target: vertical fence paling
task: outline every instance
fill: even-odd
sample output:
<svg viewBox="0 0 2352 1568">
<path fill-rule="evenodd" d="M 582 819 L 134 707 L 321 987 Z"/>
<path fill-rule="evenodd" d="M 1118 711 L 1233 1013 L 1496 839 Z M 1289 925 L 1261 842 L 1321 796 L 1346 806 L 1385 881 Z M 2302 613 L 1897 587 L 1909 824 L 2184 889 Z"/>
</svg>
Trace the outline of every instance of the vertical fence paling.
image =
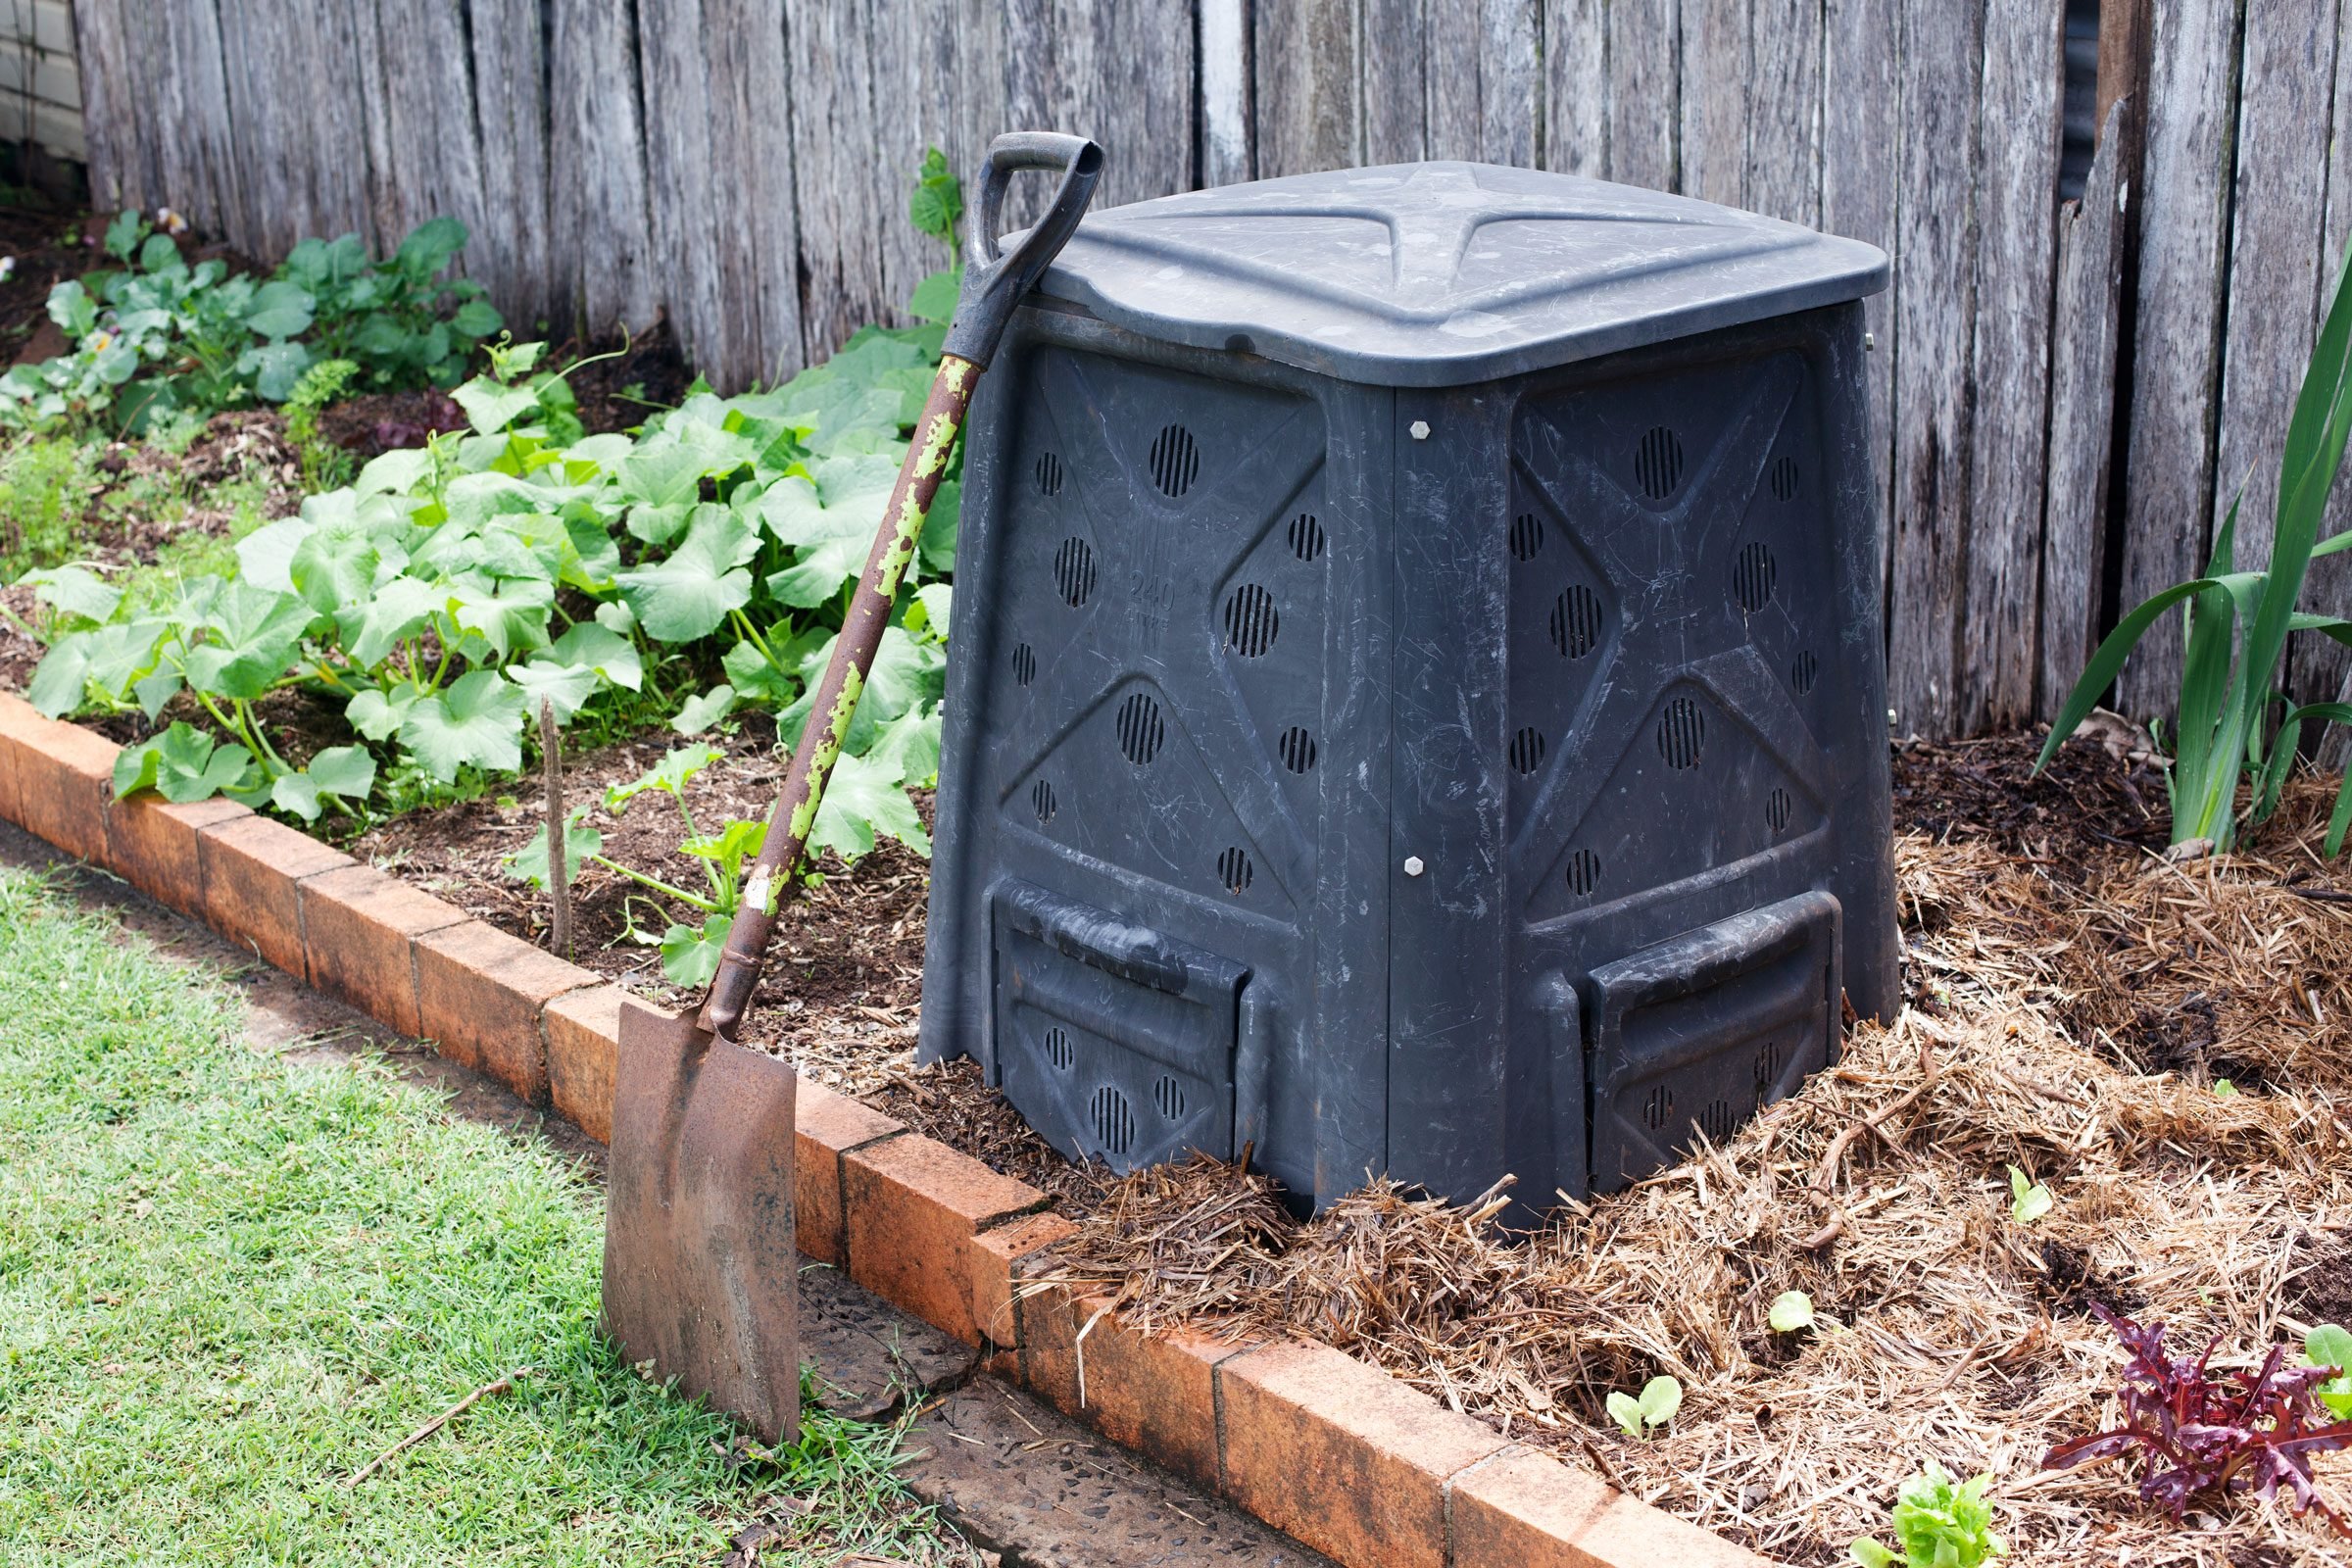
<svg viewBox="0 0 2352 1568">
<path fill-rule="evenodd" d="M 1702 195 L 1874 241 L 1894 253 L 1895 286 L 1867 307 L 1873 484 L 1886 511 L 1890 690 L 1903 728 L 1933 735 L 2017 722 L 2056 708 L 2120 593 L 2125 605 L 2200 567 L 2217 517 L 2249 471 L 2247 560 L 2266 552 L 2270 473 L 2328 274 L 2352 220 L 2352 0 L 2102 0 L 2100 149 L 2080 201 L 2057 200 L 2063 0 L 1291 0 L 984 1 L 611 0 L 74 0 L 94 190 L 101 204 L 172 205 L 239 252 L 273 258 L 304 233 L 356 229 L 379 247 L 442 211 L 474 230 L 466 264 L 515 321 L 601 334 L 665 313 L 696 364 L 722 387 L 784 375 L 894 308 L 943 256 L 904 221 L 906 176 L 929 143 L 966 168 L 990 136 L 1015 122 L 1086 128 L 1110 150 L 1105 201 L 1345 165 L 1452 156 L 1540 166 Z M 2126 670 L 2123 701 L 2150 712 L 2168 700 L 2178 640 L 2160 632 Z M 2301 699 L 2337 695 L 2352 658 L 2318 643 L 2295 653 L 2288 688 Z M 2352 558 L 2316 565 L 2313 592 L 2340 610 Z"/>
</svg>

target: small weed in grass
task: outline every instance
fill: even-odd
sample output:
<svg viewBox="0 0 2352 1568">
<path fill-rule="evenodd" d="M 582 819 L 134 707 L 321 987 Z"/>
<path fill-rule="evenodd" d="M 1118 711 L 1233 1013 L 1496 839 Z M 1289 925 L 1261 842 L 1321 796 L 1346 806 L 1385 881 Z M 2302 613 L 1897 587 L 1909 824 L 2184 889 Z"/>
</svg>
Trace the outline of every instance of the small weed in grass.
<svg viewBox="0 0 2352 1568">
<path fill-rule="evenodd" d="M 636 1376 L 596 1331 L 602 1219 L 592 1189 L 543 1151 L 460 1119 L 379 1068 L 291 1065 L 246 1049 L 228 986 L 173 966 L 24 872 L 0 871 L 0 1535 L 12 1563 L 182 1562 L 571 1563 L 711 1562 L 748 1520 L 773 1521 L 783 1533 L 761 1563 L 828 1564 L 858 1550 L 921 1562 L 971 1560 L 893 1478 L 898 1434 L 809 1414 L 804 1443 L 768 1458 L 729 1458 L 733 1428 Z M 352 1488 L 345 1479 L 466 1393 L 519 1366 L 533 1369 Z"/>
</svg>

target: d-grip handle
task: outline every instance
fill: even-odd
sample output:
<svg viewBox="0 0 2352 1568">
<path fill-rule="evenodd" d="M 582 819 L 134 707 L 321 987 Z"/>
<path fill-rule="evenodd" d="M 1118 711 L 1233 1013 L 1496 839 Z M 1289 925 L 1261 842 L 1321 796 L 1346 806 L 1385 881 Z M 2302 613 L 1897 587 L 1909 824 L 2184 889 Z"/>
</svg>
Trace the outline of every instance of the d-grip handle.
<svg viewBox="0 0 2352 1568">
<path fill-rule="evenodd" d="M 981 171 L 976 220 L 968 242 L 963 281 L 957 308 L 945 341 L 945 351 L 984 368 L 989 364 L 1015 308 L 1069 238 L 1085 213 L 1099 181 L 1103 156 L 1102 148 L 1089 138 L 1054 132 L 1030 131 L 1004 134 L 993 141 Z M 1047 213 L 1007 252 L 1000 251 L 999 231 L 1004 198 L 1014 172 L 1029 171 L 1061 171 L 1061 180 Z"/>
</svg>

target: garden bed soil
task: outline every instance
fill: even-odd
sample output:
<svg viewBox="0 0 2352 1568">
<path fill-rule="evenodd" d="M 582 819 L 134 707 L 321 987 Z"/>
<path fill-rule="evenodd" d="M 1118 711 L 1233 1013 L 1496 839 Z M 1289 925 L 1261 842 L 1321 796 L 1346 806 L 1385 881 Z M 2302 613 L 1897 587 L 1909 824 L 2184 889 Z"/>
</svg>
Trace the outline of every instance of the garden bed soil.
<svg viewBox="0 0 2352 1568">
<path fill-rule="evenodd" d="M 1896 750 L 1897 863 L 1914 1004 L 1890 1026 L 1857 1025 L 1843 1062 L 1721 1147 L 1525 1237 L 1493 1228 L 1494 1202 L 1452 1207 L 1376 1184 L 1302 1226 L 1264 1180 L 1207 1160 L 1115 1180 L 1056 1156 L 965 1063 L 913 1067 L 926 874 L 922 860 L 892 845 L 824 880 L 792 908 L 753 1017 L 756 1039 L 793 1052 L 811 1075 L 1041 1189 L 1081 1225 L 1056 1280 L 1115 1294 L 1130 1319 L 1231 1335 L 1289 1330 L 1336 1344 L 1520 1441 L 1597 1466 L 1639 1496 L 1788 1562 L 1840 1563 L 1854 1535 L 1883 1534 L 1896 1484 L 1929 1458 L 1966 1474 L 1987 1469 L 2016 1563 L 2254 1564 L 2345 1561 L 2324 1526 L 2269 1504 L 2200 1505 L 2186 1530 L 2138 1505 L 2120 1466 L 2043 1474 L 2037 1464 L 2051 1442 L 2111 1423 L 2120 1353 L 2090 1305 L 2167 1322 L 2183 1348 L 2220 1335 L 2219 1363 L 2237 1364 L 2352 1307 L 2352 881 L 2317 854 L 2331 789 L 2299 779 L 2276 819 L 2227 860 L 2163 862 L 2162 779 L 2128 738 L 2071 743 L 2042 777 L 2029 777 L 2036 736 Z M 494 866 L 536 828 L 535 803 L 477 802 L 385 825 L 352 847 L 511 931 L 544 941 L 544 899 Z M 577 961 L 669 1001 L 649 951 L 625 941 L 619 879 L 597 870 L 582 878 Z M 763 726 L 751 724 L 688 795 L 698 816 L 761 812 L 783 770 Z M 667 801 L 644 798 L 619 822 L 598 813 L 610 854 L 666 876 L 692 876 Z M 1626 1441 L 1602 1412 L 1606 1396 L 1665 1372 L 1686 1385 L 1683 1413 L 1651 1442 Z M 583 758 L 571 773 L 580 792 L 641 772 L 666 749 L 663 736 Z M 1784 1337 L 1763 1322 L 1772 1298 L 1797 1288 L 1840 1327 Z M 2057 1206 L 2032 1228 L 2011 1220 L 2007 1164 L 2051 1187 Z M 2317 1465 L 2330 1494 L 2352 1502 L 2352 1472 L 2333 1454 Z M 1917 1092 L 1869 1134 L 1859 1124 Z"/>
<path fill-rule="evenodd" d="M 0 280 L 0 368 L 16 363 L 49 321 L 45 303 L 54 284 L 76 276 L 100 264 L 104 253 L 85 240 L 81 214 L 38 206 L 0 207 L 0 257 L 14 258 L 10 276 Z M 63 334 L 56 334 L 57 349 L 64 348 Z"/>
</svg>

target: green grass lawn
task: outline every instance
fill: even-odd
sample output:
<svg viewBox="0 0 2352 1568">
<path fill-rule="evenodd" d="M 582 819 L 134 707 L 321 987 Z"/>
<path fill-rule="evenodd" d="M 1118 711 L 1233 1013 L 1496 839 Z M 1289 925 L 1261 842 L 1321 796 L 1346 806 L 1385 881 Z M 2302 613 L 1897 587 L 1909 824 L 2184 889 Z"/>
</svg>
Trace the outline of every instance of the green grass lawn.
<svg viewBox="0 0 2352 1568">
<path fill-rule="evenodd" d="M 851 1550 L 927 1561 L 966 1559 L 889 1476 L 895 1434 L 834 1422 L 812 1407 L 805 1445 L 775 1461 L 729 1465 L 730 1426 L 634 1376 L 596 1332 L 602 1210 L 594 1189 L 551 1152 L 443 1113 L 438 1102 L 371 1064 L 294 1066 L 242 1045 L 237 1002 L 219 977 L 172 963 L 30 873 L 0 869 L 0 1563 L 634 1563 L 712 1561 L 748 1519 L 798 1521 L 760 1562 L 829 1564 Z M 490 1396 L 353 1488 L 346 1478 L 472 1389 L 527 1365 L 514 1392 Z"/>
</svg>

